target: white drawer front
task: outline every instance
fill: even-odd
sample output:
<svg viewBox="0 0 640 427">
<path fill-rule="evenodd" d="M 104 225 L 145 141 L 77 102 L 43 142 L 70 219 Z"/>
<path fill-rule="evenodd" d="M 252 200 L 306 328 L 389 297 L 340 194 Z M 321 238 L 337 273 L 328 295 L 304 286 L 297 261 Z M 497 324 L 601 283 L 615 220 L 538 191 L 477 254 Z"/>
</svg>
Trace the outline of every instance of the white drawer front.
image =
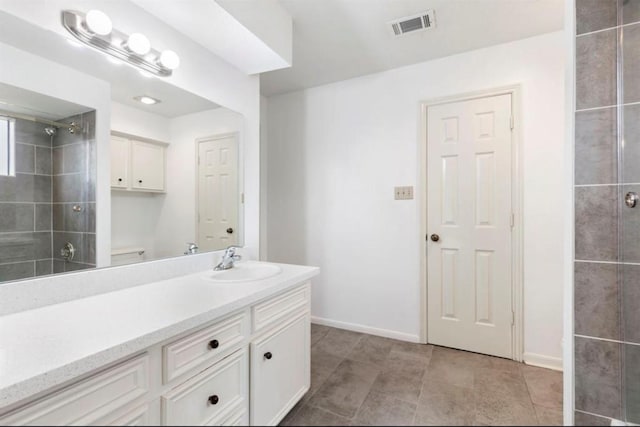
<svg viewBox="0 0 640 427">
<path fill-rule="evenodd" d="M 310 286 L 308 283 L 303 286 L 264 302 L 257 304 L 252 308 L 253 329 L 254 333 L 260 331 L 289 315 L 295 311 L 301 309 L 308 307 L 310 300 Z"/>
<path fill-rule="evenodd" d="M 180 376 L 206 363 L 211 364 L 217 360 L 234 351 L 243 343 L 248 331 L 248 316 L 243 313 L 196 332 L 164 347 L 163 351 L 164 357 L 163 380 L 167 383 Z"/>
<path fill-rule="evenodd" d="M 244 407 L 237 410 L 232 411 L 229 415 L 220 419 L 218 425 L 225 426 L 248 426 L 248 413 Z"/>
<path fill-rule="evenodd" d="M 248 386 L 248 362 L 247 351 L 243 348 L 215 365 L 175 388 L 162 397 L 163 419 L 165 425 L 216 425 L 232 411 L 242 405 L 246 406 Z"/>
<path fill-rule="evenodd" d="M 149 388 L 149 357 L 145 354 L 102 372 L 78 383 L 70 386 L 15 413 L 0 419 L 0 425 L 86 425 L 94 423 L 130 402 L 146 394 Z"/>
<path fill-rule="evenodd" d="M 251 425 L 277 425 L 287 413 L 291 409 L 310 387 L 310 320 L 309 313 L 307 312 L 251 344 Z"/>
</svg>

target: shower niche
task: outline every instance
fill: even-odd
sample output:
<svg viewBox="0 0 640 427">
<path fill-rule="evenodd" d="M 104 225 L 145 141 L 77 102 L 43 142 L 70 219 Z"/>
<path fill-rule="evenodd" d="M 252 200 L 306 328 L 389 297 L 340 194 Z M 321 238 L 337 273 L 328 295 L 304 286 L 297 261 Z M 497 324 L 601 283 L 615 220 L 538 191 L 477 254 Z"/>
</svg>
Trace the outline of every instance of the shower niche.
<svg viewBox="0 0 640 427">
<path fill-rule="evenodd" d="M 0 161 L 2 165 L 0 169 L 0 282 L 96 267 L 96 169 L 95 111 L 81 106 L 0 84 Z"/>
</svg>

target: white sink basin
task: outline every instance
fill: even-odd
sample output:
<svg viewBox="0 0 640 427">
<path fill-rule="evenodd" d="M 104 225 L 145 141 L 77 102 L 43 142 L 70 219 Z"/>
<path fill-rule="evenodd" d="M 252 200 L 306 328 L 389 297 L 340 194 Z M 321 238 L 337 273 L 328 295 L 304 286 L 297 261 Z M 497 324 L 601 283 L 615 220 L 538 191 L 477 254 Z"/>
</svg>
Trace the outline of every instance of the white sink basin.
<svg viewBox="0 0 640 427">
<path fill-rule="evenodd" d="M 281 273 L 282 269 L 278 266 L 266 263 L 256 262 L 248 262 L 244 263 L 236 263 L 232 269 L 207 273 L 206 277 L 210 280 L 217 282 L 239 282 L 259 280 L 269 278 Z"/>
</svg>

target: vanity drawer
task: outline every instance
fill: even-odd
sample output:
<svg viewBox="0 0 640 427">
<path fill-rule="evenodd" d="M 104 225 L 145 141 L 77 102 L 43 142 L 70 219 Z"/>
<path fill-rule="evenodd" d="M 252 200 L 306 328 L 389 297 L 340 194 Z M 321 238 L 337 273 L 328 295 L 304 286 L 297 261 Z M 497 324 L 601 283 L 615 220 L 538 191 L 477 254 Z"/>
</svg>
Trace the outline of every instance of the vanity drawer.
<svg viewBox="0 0 640 427">
<path fill-rule="evenodd" d="M 95 423 L 127 404 L 145 395 L 149 388 L 149 356 L 145 354 L 104 371 L 78 383 L 70 386 L 21 410 L 0 419 L 0 425 L 87 425 Z"/>
<path fill-rule="evenodd" d="M 244 312 L 198 331 L 167 345 L 163 349 L 163 379 L 165 384 L 205 363 L 211 364 L 234 351 L 242 344 L 248 332 L 248 317 Z"/>
<path fill-rule="evenodd" d="M 98 426 L 149 426 L 154 424 L 151 421 L 151 411 L 148 404 L 142 404 L 144 405 L 134 406 L 131 408 L 127 407 L 123 408 L 92 424 Z"/>
<path fill-rule="evenodd" d="M 253 333 L 258 332 L 279 321 L 300 309 L 308 308 L 310 301 L 310 283 L 306 284 L 267 301 L 255 305 L 252 309 L 252 319 Z"/>
<path fill-rule="evenodd" d="M 162 397 L 163 425 L 216 425 L 221 423 L 241 406 L 246 408 L 248 392 L 248 363 L 247 350 L 243 348 L 215 365 L 173 389 Z"/>
</svg>

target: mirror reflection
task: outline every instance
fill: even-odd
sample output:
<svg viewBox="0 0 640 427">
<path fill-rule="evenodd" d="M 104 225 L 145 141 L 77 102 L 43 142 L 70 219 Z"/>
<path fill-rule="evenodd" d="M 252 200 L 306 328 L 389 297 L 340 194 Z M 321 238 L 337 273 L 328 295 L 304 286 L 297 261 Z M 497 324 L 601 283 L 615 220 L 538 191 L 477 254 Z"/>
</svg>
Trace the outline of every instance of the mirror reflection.
<svg viewBox="0 0 640 427">
<path fill-rule="evenodd" d="M 5 25 L 0 41 L 26 53 L 24 66 L 54 61 L 68 65 L 105 82 L 106 92 L 99 87 L 87 97 L 96 99 L 96 105 L 81 105 L 43 94 L 34 89 L 45 84 L 70 84 L 55 81 L 43 71 L 31 86 L 19 87 L 0 81 L 0 282 L 99 267 L 106 267 L 216 250 L 243 243 L 243 116 L 198 95 L 181 89 L 158 77 L 143 74 L 128 65 L 109 62 L 100 52 L 72 45 L 62 36 L 47 31 L 42 43 L 29 44 L 18 35 L 27 32 L 38 35 L 44 30 L 0 12 L 0 21 Z"/>
</svg>

